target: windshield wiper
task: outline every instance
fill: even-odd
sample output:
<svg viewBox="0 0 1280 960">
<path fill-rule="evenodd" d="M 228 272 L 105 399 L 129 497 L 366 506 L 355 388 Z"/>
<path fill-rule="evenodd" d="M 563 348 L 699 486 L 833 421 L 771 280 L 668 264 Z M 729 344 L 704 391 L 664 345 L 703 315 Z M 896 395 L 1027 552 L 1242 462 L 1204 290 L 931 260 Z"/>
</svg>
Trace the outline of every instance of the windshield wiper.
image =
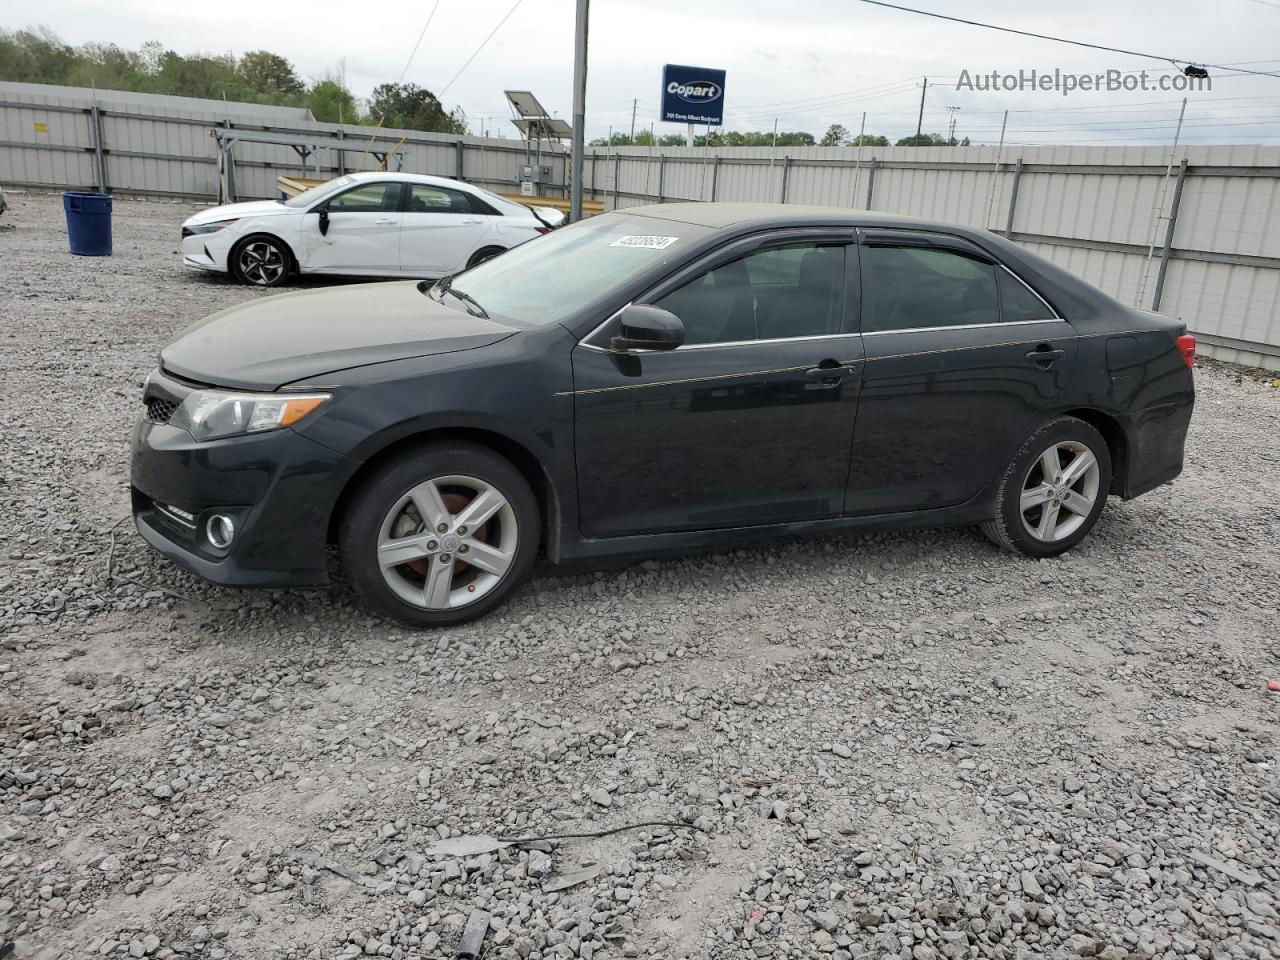
<svg viewBox="0 0 1280 960">
<path fill-rule="evenodd" d="M 431 289 L 440 292 L 437 298 L 441 303 L 446 294 L 451 294 L 456 297 L 469 307 L 474 307 L 474 311 L 467 309 L 470 314 L 486 319 L 490 319 L 489 315 L 475 298 L 464 291 L 452 289 L 453 274 L 437 282 Z"/>
</svg>

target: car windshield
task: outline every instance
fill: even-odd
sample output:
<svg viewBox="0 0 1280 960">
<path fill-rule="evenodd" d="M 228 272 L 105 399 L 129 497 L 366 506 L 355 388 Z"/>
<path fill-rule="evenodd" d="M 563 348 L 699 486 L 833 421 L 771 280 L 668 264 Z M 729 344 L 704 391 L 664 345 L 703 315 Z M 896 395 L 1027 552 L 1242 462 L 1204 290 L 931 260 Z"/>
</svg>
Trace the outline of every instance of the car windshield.
<svg viewBox="0 0 1280 960">
<path fill-rule="evenodd" d="M 345 176 L 337 179 L 328 181 L 311 188 L 284 201 L 284 205 L 293 208 L 304 208 L 309 206 L 338 189 L 355 182 L 355 178 L 351 176 Z"/>
<path fill-rule="evenodd" d="M 582 221 L 527 242 L 458 276 L 451 287 L 473 298 L 487 313 L 531 328 L 559 322 L 659 261 L 679 256 L 685 248 L 710 233 L 710 228 L 688 223 L 619 214 L 609 214 Z"/>
</svg>

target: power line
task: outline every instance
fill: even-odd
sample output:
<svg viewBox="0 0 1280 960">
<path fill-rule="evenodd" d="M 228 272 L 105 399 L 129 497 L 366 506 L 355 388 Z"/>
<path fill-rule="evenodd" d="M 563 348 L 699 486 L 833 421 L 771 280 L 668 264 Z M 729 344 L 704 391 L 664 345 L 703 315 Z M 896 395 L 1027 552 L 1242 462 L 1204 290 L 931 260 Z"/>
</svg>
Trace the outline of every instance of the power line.
<svg viewBox="0 0 1280 960">
<path fill-rule="evenodd" d="M 430 12 L 415 44 L 411 52 L 399 79 L 399 84 L 403 82 L 420 46 L 430 24 L 440 4 L 440 0 L 436 0 Z"/>
<path fill-rule="evenodd" d="M 1280 73 L 1234 68 L 1223 65 L 1205 63 L 1167 56 L 1157 55 L 1069 39 L 1001 26 L 903 6 L 879 0 L 860 0 L 862 2 L 882 7 L 929 17 L 983 28 L 1108 52 L 1116 53 L 1172 63 L 1194 64 L 1224 71 L 1280 78 Z"/>
<path fill-rule="evenodd" d="M 446 92 L 479 54 L 498 31 L 512 15 L 524 0 L 515 0 L 514 4 L 507 13 L 497 24 L 486 38 L 464 63 L 439 93 L 438 98 L 442 99 Z"/>
</svg>

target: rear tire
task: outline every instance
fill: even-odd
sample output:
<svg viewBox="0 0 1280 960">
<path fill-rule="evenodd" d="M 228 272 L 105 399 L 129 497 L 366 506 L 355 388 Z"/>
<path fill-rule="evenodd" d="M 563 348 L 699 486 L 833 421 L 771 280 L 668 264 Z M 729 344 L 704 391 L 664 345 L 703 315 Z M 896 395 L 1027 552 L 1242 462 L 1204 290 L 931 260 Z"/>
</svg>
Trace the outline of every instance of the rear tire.
<svg viewBox="0 0 1280 960">
<path fill-rule="evenodd" d="M 346 577 L 360 600 L 374 611 L 416 627 L 452 626 L 479 618 L 506 601 L 529 575 L 538 550 L 541 528 L 538 503 L 523 475 L 509 462 L 490 449 L 461 441 L 425 445 L 394 457 L 363 482 L 343 516 L 338 533 L 339 551 Z"/>
<path fill-rule="evenodd" d="M 1104 438 L 1095 428 L 1078 418 L 1063 416 L 1052 420 L 1035 430 L 1025 441 L 1004 472 L 997 487 L 994 517 L 980 526 L 986 536 L 1002 548 L 1036 558 L 1054 557 L 1074 547 L 1088 535 L 1104 508 L 1111 483 L 1111 458 Z"/>
<path fill-rule="evenodd" d="M 470 269 L 505 252 L 505 248 L 499 247 L 484 247 L 472 254 L 467 263 L 466 269 Z"/>
<path fill-rule="evenodd" d="M 228 260 L 229 267 L 236 280 L 247 285 L 262 287 L 277 287 L 287 280 L 293 269 L 292 253 L 284 242 L 270 235 L 254 235 L 241 240 L 232 250 Z"/>
</svg>

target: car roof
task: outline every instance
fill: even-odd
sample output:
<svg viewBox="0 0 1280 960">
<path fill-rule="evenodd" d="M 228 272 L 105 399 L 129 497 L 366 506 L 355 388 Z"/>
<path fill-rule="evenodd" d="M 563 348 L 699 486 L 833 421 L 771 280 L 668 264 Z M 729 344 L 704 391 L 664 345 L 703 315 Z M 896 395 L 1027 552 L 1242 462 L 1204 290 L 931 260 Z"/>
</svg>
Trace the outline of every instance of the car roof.
<svg viewBox="0 0 1280 960">
<path fill-rule="evenodd" d="M 943 230 L 968 235 L 981 231 L 957 225 L 855 209 L 825 206 L 760 202 L 752 203 L 718 202 L 680 202 L 621 208 L 617 213 L 694 224 L 716 229 L 738 227 L 754 229 L 814 225 L 851 225 Z"/>
<path fill-rule="evenodd" d="M 414 182 L 438 186 L 461 187 L 469 189 L 474 189 L 471 184 L 461 180 L 440 176 L 391 171 L 362 171 L 346 175 L 358 180 L 377 180 L 388 179 L 397 181 Z"/>
</svg>

